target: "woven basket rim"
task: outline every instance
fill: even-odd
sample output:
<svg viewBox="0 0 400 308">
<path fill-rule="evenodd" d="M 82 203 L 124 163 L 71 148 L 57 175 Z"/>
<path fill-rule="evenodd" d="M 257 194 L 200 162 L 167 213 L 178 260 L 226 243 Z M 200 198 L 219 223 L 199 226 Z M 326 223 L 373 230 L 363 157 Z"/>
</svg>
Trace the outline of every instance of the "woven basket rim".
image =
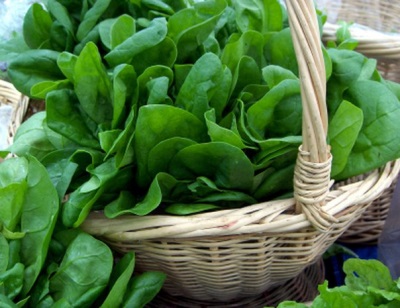
<svg viewBox="0 0 400 308">
<path fill-rule="evenodd" d="M 156 238 L 160 239 L 167 238 L 183 238 L 187 239 L 203 237 L 224 236 L 236 236 L 257 233 L 283 234 L 289 232 L 295 232 L 300 229 L 312 227 L 311 223 L 303 213 L 294 213 L 295 199 L 290 199 L 271 201 L 259 203 L 242 208 L 216 211 L 187 216 L 159 215 L 137 216 L 125 215 L 111 219 L 107 218 L 102 211 L 95 211 L 91 212 L 81 228 L 91 234 L 122 242 L 151 239 Z M 352 206 L 358 207 L 359 204 L 370 203 L 389 187 L 396 178 L 400 170 L 400 159 L 393 162 L 387 163 L 383 168 L 377 169 L 366 178 L 357 182 L 342 186 L 329 192 L 327 201 L 323 208 L 327 213 L 336 217 L 340 222 L 340 218 Z"/>
</svg>

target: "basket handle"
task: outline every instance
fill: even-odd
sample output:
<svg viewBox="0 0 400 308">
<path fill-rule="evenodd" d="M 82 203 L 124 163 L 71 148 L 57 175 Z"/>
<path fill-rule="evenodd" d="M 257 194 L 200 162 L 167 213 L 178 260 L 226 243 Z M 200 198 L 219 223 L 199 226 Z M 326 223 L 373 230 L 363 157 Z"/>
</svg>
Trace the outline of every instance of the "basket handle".
<svg viewBox="0 0 400 308">
<path fill-rule="evenodd" d="M 294 174 L 294 196 L 296 200 L 296 211 L 304 213 L 312 225 L 323 232 L 329 230 L 333 222 L 338 221 L 333 216 L 325 212 L 322 208 L 331 185 L 330 176 L 332 158 L 330 152 L 330 148 L 327 141 L 328 117 L 326 103 L 326 75 L 318 23 L 313 0 L 286 0 L 289 23 L 299 69 L 302 103 L 303 108 L 302 125 L 303 144 L 300 146 Z"/>
</svg>

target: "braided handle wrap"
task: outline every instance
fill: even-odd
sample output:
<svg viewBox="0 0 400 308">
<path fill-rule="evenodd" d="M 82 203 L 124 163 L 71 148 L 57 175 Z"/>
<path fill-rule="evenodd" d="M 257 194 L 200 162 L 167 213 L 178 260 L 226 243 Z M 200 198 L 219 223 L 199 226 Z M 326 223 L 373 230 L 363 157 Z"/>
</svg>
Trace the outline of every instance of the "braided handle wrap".
<svg viewBox="0 0 400 308">
<path fill-rule="evenodd" d="M 322 231 L 327 231 L 336 219 L 322 209 L 331 184 L 330 178 L 331 164 L 331 159 L 330 149 L 326 142 L 328 125 L 328 118 L 326 104 L 326 75 L 316 11 L 312 0 L 286 0 L 288 14 L 291 33 L 298 63 L 303 109 L 302 129 L 303 135 L 303 143 L 299 150 L 294 177 L 294 193 L 297 211 L 304 213 L 313 226 Z"/>
</svg>

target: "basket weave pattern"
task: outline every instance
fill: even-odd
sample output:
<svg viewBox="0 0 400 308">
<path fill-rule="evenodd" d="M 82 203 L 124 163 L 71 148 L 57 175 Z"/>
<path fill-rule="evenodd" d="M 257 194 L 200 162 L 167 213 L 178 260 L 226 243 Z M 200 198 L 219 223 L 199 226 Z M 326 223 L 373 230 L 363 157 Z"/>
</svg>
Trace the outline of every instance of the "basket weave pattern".
<svg viewBox="0 0 400 308">
<path fill-rule="evenodd" d="M 399 171 L 400 163 L 390 164 L 373 172 L 363 180 L 331 190 L 332 182 L 329 178 L 331 158 L 326 140 L 327 125 L 325 68 L 321 48 L 320 36 L 313 1 L 286 0 L 288 13 L 300 74 L 303 109 L 303 143 L 300 149 L 295 174 L 295 198 L 265 202 L 238 209 L 224 210 L 182 217 L 165 215 L 135 216 L 124 216 L 109 220 L 100 212 L 92 212 L 81 228 L 102 239 L 117 251 L 124 252 L 133 250 L 136 254 L 136 268 L 142 271 L 159 270 L 168 274 L 164 290 L 172 295 L 205 301 L 226 301 L 259 295 L 271 288 L 282 284 L 297 276 L 308 266 L 316 262 L 331 244 L 356 220 L 360 217 L 370 203 L 389 187 Z"/>
<path fill-rule="evenodd" d="M 298 302 L 308 302 L 313 300 L 318 294 L 317 286 L 323 282 L 325 277 L 324 272 L 325 270 L 322 258 L 316 262 L 307 267 L 300 275 L 288 281 L 284 284 L 270 289 L 258 296 L 246 298 L 229 302 L 220 303 L 190 300 L 182 297 L 174 297 L 165 292 L 161 292 L 148 306 L 150 308 L 154 307 L 175 308 L 235 308 L 244 307 L 261 308 L 267 306 L 276 306 L 281 302 L 287 300 L 292 300 Z"/>
</svg>

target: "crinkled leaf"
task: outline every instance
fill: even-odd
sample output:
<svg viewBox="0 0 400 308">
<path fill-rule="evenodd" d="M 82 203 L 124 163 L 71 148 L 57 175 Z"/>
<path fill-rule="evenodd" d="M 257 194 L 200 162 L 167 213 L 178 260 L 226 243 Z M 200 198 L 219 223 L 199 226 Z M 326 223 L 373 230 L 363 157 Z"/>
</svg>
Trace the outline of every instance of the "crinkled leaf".
<svg viewBox="0 0 400 308">
<path fill-rule="evenodd" d="M 226 2 L 223 0 L 217 0 L 215 1 L 205 1 L 197 2 L 191 7 L 180 10 L 170 17 L 168 21 L 168 35 L 173 39 L 177 46 L 178 53 L 177 63 L 184 63 L 189 58 L 196 59 L 196 50 L 209 36 L 213 31 L 226 6 Z"/>
<path fill-rule="evenodd" d="M 199 142 L 207 140 L 206 129 L 205 125 L 194 115 L 183 109 L 167 105 L 147 105 L 140 108 L 136 124 L 135 143 L 134 144 L 138 167 L 138 182 L 141 185 L 149 184 L 151 180 L 148 173 L 148 155 L 152 148 L 159 143 L 172 137 L 181 137 L 190 139 L 194 141 Z"/>
<path fill-rule="evenodd" d="M 146 215 L 150 213 L 160 205 L 164 195 L 168 196 L 173 188 L 177 185 L 177 180 L 170 175 L 166 173 L 158 173 L 154 178 L 147 192 L 142 201 L 137 202 L 137 199 L 133 195 L 128 192 L 124 191 L 121 192 L 119 198 L 114 201 L 105 207 L 105 215 L 110 218 L 112 218 L 128 213 L 141 216 Z"/>
<path fill-rule="evenodd" d="M 162 172 L 167 172 L 171 161 L 174 156 L 182 149 L 186 147 L 197 143 L 189 138 L 175 137 L 171 138 L 167 139 L 160 142 L 152 148 L 148 154 L 148 172 L 151 177 L 154 177 L 157 173 Z"/>
<path fill-rule="evenodd" d="M 395 285 L 392 278 L 388 268 L 380 262 L 376 260 L 366 260 L 354 258 L 349 258 L 343 265 L 343 270 L 346 275 L 345 280 L 345 284 L 353 291 L 359 291 L 366 292 L 368 288 L 372 287 L 377 289 L 389 291 L 394 290 Z"/>
<path fill-rule="evenodd" d="M 180 180 L 189 180 L 197 178 L 199 176 L 204 176 L 214 181 L 218 187 L 230 189 L 236 189 L 245 191 L 251 189 L 254 173 L 252 163 L 243 151 L 234 146 L 221 142 L 212 142 L 192 145 L 184 148 L 177 153 L 172 160 L 169 166 L 169 173 Z"/>
</svg>

